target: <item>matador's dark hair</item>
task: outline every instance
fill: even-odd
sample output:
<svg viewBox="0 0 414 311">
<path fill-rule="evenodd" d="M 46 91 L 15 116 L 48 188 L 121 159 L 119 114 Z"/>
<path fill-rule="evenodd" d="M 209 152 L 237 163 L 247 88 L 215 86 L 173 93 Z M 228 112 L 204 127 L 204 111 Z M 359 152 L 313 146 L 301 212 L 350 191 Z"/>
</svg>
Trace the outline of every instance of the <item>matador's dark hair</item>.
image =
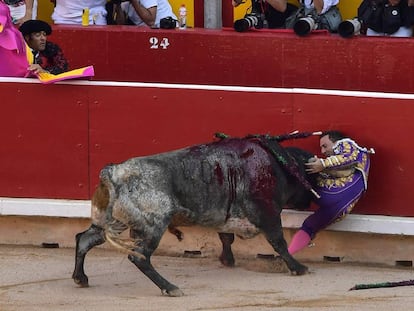
<svg viewBox="0 0 414 311">
<path fill-rule="evenodd" d="M 331 141 L 334 142 L 348 137 L 343 133 L 339 131 L 335 130 L 328 130 L 330 131 L 326 131 L 322 132 L 321 137 L 328 135 Z"/>
</svg>

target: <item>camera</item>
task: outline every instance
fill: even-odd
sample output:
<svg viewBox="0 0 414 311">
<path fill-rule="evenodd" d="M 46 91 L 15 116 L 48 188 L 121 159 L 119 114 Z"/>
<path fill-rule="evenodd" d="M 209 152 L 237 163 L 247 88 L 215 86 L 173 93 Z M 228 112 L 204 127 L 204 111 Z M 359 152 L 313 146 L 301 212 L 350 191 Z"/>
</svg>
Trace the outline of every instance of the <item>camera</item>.
<svg viewBox="0 0 414 311">
<path fill-rule="evenodd" d="M 301 18 L 296 21 L 293 28 L 295 33 L 300 36 L 304 36 L 308 35 L 311 31 L 317 29 L 318 25 L 316 21 L 310 16 L 306 16 Z"/>
<path fill-rule="evenodd" d="M 244 32 L 248 30 L 253 27 L 257 29 L 259 29 L 263 28 L 264 21 L 260 13 L 255 13 L 251 12 L 253 13 L 247 14 L 243 18 L 235 21 L 234 24 L 234 29 L 238 32 Z"/>
<path fill-rule="evenodd" d="M 170 16 L 163 18 L 160 21 L 160 28 L 163 29 L 175 29 L 177 27 L 177 23 L 178 21 Z"/>
<path fill-rule="evenodd" d="M 345 38 L 349 38 L 355 35 L 359 35 L 361 30 L 362 23 L 356 18 L 355 19 L 351 19 L 343 21 L 339 24 L 338 28 L 338 32 L 341 37 Z"/>
</svg>

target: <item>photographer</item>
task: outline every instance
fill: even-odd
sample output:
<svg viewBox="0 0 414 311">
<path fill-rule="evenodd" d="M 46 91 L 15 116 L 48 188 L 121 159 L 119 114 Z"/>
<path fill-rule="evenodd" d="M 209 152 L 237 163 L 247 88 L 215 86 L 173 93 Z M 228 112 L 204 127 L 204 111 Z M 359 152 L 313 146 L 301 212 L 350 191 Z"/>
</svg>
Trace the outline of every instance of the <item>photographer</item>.
<svg viewBox="0 0 414 311">
<path fill-rule="evenodd" d="M 336 6 L 339 2 L 339 0 L 299 0 L 300 6 L 299 8 L 289 3 L 285 0 L 252 0 L 252 13 L 256 12 L 260 12 L 268 24 L 268 28 L 294 28 L 296 22 L 305 17 L 311 17 L 315 22 L 315 29 L 326 29 L 332 32 L 336 32 L 339 24 L 342 20 L 339 10 Z M 237 6 L 244 2 L 241 0 L 232 0 L 233 6 Z"/>
<path fill-rule="evenodd" d="M 267 22 L 268 28 L 274 29 L 275 28 L 285 28 L 286 21 L 289 16 L 294 15 L 298 8 L 294 5 L 289 3 L 285 0 L 252 0 L 252 8 L 251 12 L 254 14 L 260 14 Z M 234 8 L 245 2 L 242 0 L 231 0 Z"/>
<path fill-rule="evenodd" d="M 307 17 L 311 18 L 314 22 L 314 29 L 325 29 L 331 32 L 336 32 L 340 23 L 341 23 L 342 19 L 340 12 L 336 5 L 339 3 L 339 0 L 299 0 L 301 5 L 293 18 L 292 17 L 288 19 L 286 24 L 286 28 L 294 28 L 295 24 L 300 20 Z"/>
<path fill-rule="evenodd" d="M 125 24 L 141 26 L 148 26 L 154 28 L 160 28 L 160 20 L 167 17 L 171 17 L 176 20 L 178 19 L 174 14 L 168 0 L 134 0 L 124 1 L 116 0 L 111 2 L 113 3 L 114 19 L 117 24 Z"/>
<path fill-rule="evenodd" d="M 383 36 L 406 37 L 411 37 L 413 33 L 412 26 L 414 23 L 414 1 L 406 0 L 363 0 L 358 9 L 358 18 L 366 29 L 366 36 Z"/>
</svg>

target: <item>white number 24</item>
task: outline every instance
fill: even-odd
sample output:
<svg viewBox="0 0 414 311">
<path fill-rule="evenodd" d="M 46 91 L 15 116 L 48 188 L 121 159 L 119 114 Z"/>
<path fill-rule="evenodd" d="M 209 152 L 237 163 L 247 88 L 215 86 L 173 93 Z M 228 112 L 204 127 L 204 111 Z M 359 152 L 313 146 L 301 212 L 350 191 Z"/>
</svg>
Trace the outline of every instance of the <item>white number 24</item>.
<svg viewBox="0 0 414 311">
<path fill-rule="evenodd" d="M 152 49 L 157 49 L 160 47 L 163 49 L 167 49 L 167 48 L 170 44 L 168 38 L 163 38 L 159 41 L 160 40 L 156 37 L 150 37 L 149 41 L 151 50 Z"/>
</svg>

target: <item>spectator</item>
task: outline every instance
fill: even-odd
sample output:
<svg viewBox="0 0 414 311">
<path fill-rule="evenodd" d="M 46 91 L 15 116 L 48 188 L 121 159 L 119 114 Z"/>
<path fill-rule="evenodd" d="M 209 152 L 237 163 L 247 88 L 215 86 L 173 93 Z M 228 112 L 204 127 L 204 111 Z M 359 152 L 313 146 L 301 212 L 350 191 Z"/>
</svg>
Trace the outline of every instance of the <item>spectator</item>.
<svg viewBox="0 0 414 311">
<path fill-rule="evenodd" d="M 374 153 L 374 149 L 368 150 L 357 145 L 352 139 L 348 138 L 338 131 L 330 131 L 322 133 L 320 143 L 321 153 L 327 158 L 313 158 L 307 163 L 308 173 L 317 174 L 317 186 L 315 189 L 321 197 L 314 202 L 320 207 L 316 211 L 305 219 L 300 230 L 294 235 L 288 249 L 290 254 L 294 254 L 306 247 L 319 231 L 324 229 L 331 224 L 342 219 L 351 212 L 355 205 L 367 189 L 367 184 L 370 165 L 369 153 Z"/>
<path fill-rule="evenodd" d="M 35 74 L 46 72 L 53 74 L 59 74 L 68 70 L 68 63 L 64 56 L 62 51 L 58 45 L 46 40 L 47 36 L 51 34 L 52 32 L 51 26 L 46 22 L 39 20 L 29 20 L 22 24 L 22 25 L 19 29 L 23 36 L 27 44 L 33 52 L 33 58 L 34 60 L 32 65 L 30 65 L 29 70 Z"/>
<path fill-rule="evenodd" d="M 316 21 L 317 29 L 327 29 L 331 32 L 336 32 L 339 25 L 342 19 L 339 11 L 336 6 L 339 2 L 339 0 L 299 0 L 300 6 L 299 8 L 289 3 L 285 0 L 252 0 L 252 12 L 259 12 L 265 17 L 269 28 L 293 28 L 295 24 L 300 18 L 310 16 Z M 233 6 L 237 6 L 244 2 L 242 0 L 232 0 Z"/>
<path fill-rule="evenodd" d="M 21 24 L 28 20 L 37 18 L 37 0 L 4 0 L 4 1 L 9 7 L 12 19 L 14 24 L 18 25 L 16 26 L 21 26 Z"/>
<path fill-rule="evenodd" d="M 263 14 L 265 19 L 267 23 L 267 27 L 272 29 L 277 28 L 285 28 L 286 24 L 286 20 L 289 16 L 294 15 L 298 8 L 298 7 L 290 3 L 285 0 L 252 0 L 252 13 L 258 13 Z M 236 7 L 245 2 L 243 0 L 232 0 L 233 7 Z"/>
<path fill-rule="evenodd" d="M 171 17 L 176 20 L 178 19 L 174 14 L 171 6 L 167 0 L 132 0 L 123 2 L 114 4 L 114 10 L 116 13 L 116 24 L 130 24 L 140 26 L 148 26 L 154 28 L 160 28 L 160 20 L 166 17 Z"/>
<path fill-rule="evenodd" d="M 54 10 L 52 14 L 52 18 L 55 24 L 71 24 L 82 25 L 82 15 L 85 8 L 89 8 L 89 25 L 107 25 L 106 18 L 107 12 L 105 8 L 106 0 L 55 0 L 55 6 Z"/>
<path fill-rule="evenodd" d="M 15 77 L 25 77 L 28 73 L 27 69 L 28 67 L 28 60 L 26 56 L 26 45 L 21 34 L 12 23 L 9 7 L 2 1 L 0 1 L 0 76 Z"/>
<path fill-rule="evenodd" d="M 293 28 L 298 21 L 302 18 L 307 17 L 311 17 L 315 21 L 316 25 L 316 29 L 325 29 L 331 32 L 336 32 L 340 23 L 341 23 L 342 19 L 340 12 L 336 5 L 339 3 L 339 0 L 299 0 L 301 5 L 294 16 L 290 16 L 287 22 L 286 28 Z"/>
<path fill-rule="evenodd" d="M 412 27 L 414 23 L 414 1 L 410 0 L 363 0 L 358 9 L 358 18 L 366 29 L 366 36 L 382 36 L 405 37 L 411 37 L 413 33 Z"/>
</svg>

